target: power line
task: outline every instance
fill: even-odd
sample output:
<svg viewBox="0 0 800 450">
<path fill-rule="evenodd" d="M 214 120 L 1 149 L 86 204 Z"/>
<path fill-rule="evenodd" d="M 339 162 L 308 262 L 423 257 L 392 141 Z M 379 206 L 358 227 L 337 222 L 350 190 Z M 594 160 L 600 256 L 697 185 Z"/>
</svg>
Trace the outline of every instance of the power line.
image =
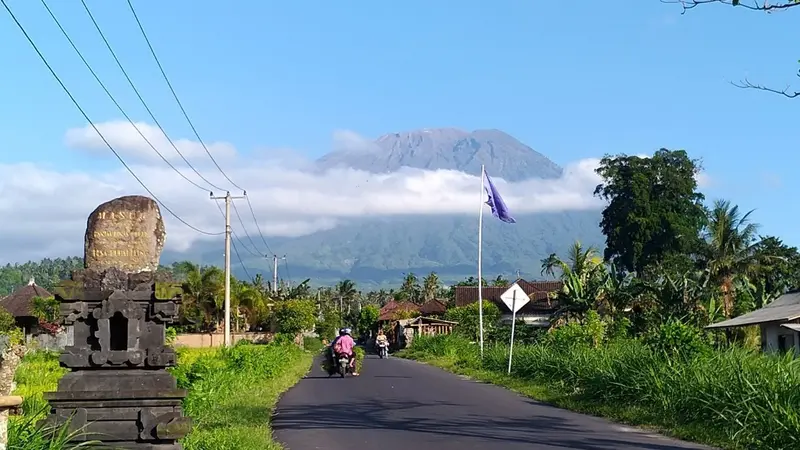
<svg viewBox="0 0 800 450">
<path fill-rule="evenodd" d="M 239 261 L 246 276 L 252 281 L 254 279 L 250 275 L 246 268 L 246 267 L 234 242 L 231 242 L 231 245 Z M 224 219 L 225 214 L 223 211 L 218 199 L 215 199 L 215 203 L 217 206 L 220 213 L 221 213 Z M 244 245 L 241 240 L 237 237 L 235 232 L 231 231 L 231 233 L 238 242 L 244 247 Z M 261 255 L 256 254 L 257 257 Z"/>
<path fill-rule="evenodd" d="M 241 216 L 238 211 L 238 209 L 235 205 L 235 203 L 233 204 L 234 208 L 234 211 L 239 221 L 246 236 L 250 243 L 256 251 L 257 253 L 258 249 L 258 248 L 253 241 L 246 228 L 243 221 Z"/>
<path fill-rule="evenodd" d="M 222 235 L 224 232 L 213 233 L 202 230 L 188 223 L 169 208 L 150 190 L 125 162 L 118 153 L 108 141 L 78 102 L 46 59 L 38 47 L 24 28 L 6 2 L 6 0 L 0 0 L 3 6 L 39 57 L 64 91 L 79 111 L 107 146 L 127 170 L 134 178 L 148 193 L 151 197 L 173 216 L 187 227 L 199 233 L 211 236 Z"/>
<path fill-rule="evenodd" d="M 291 276 L 289 272 L 288 260 L 285 256 L 283 259 L 286 275 L 287 281 L 288 279 L 290 286 L 292 281 L 292 280 Z"/>
<path fill-rule="evenodd" d="M 160 71 L 183 115 L 189 124 L 195 136 L 217 168 L 230 183 L 239 190 L 244 191 L 244 189 L 237 185 L 223 170 L 219 165 L 199 135 L 193 123 L 189 117 L 170 81 L 147 35 L 131 1 L 127 0 L 128 5 L 135 19 L 143 37 Z"/>
<path fill-rule="evenodd" d="M 169 143 L 183 160 L 194 172 L 199 177 L 215 190 L 225 190 L 216 185 L 203 176 L 186 158 L 166 132 L 145 101 L 134 83 L 119 59 L 110 43 L 94 17 L 85 0 L 81 0 L 82 5 L 107 48 L 124 76 L 150 117 L 163 134 Z M 55 21 L 55 16 L 51 13 L 49 8 L 47 8 L 51 15 Z M 42 0 L 43 5 L 46 0 Z M 200 189 L 209 190 L 201 187 Z"/>
<path fill-rule="evenodd" d="M 268 251 L 268 253 L 273 253 L 264 236 L 255 215 L 254 209 L 250 201 L 249 196 L 245 191 L 245 198 L 256 226 L 261 239 Z"/>
<path fill-rule="evenodd" d="M 59 29 L 97 82 L 120 112 L 131 124 L 142 138 L 148 145 L 164 162 L 184 179 L 196 187 L 202 190 L 206 191 L 208 190 L 187 177 L 170 162 L 150 141 L 117 101 L 102 81 L 88 62 L 47 4 L 45 0 L 40 0 Z"/>
<path fill-rule="evenodd" d="M 89 8 L 85 0 L 81 0 L 83 7 L 110 53 L 132 89 L 152 120 L 164 135 L 167 140 L 188 166 L 203 180 L 213 188 L 221 190 L 223 189 L 211 182 L 200 173 L 188 160 L 180 151 L 147 104 L 116 54 L 114 50 Z M 122 113 L 151 147 L 169 165 L 185 179 L 201 189 L 207 190 L 187 178 L 174 167 L 147 139 L 139 129 L 138 127 L 122 109 L 113 98 L 110 93 L 106 90 L 107 94 L 111 97 Z M 94 73 L 90 66 L 83 57 L 66 32 L 62 27 L 48 6 L 46 5 L 45 0 L 41 0 L 44 5 L 57 24 L 91 72 Z M 257 247 L 254 243 L 248 232 L 238 211 L 234 203 L 234 209 L 240 223 L 247 238 L 255 250 L 258 251 Z M 240 239 L 240 243 L 244 249 L 253 254 L 253 253 Z M 97 76 L 94 77 L 100 82 Z"/>
</svg>

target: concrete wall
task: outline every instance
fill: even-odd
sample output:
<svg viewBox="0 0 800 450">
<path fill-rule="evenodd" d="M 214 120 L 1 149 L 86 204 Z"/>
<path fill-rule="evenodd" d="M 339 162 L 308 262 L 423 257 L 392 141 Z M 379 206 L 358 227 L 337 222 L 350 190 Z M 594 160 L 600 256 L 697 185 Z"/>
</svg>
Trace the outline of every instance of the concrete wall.
<svg viewBox="0 0 800 450">
<path fill-rule="evenodd" d="M 196 333 L 198 334 L 179 334 L 173 343 L 173 347 L 206 348 L 221 347 L 224 342 L 224 334 L 221 333 L 207 334 Z M 274 335 L 270 333 L 231 333 L 231 340 L 234 344 L 242 339 L 257 343 L 268 343 L 273 339 Z"/>
<path fill-rule="evenodd" d="M 516 315 L 518 325 L 521 320 L 527 325 L 535 326 L 539 327 L 546 328 L 550 327 L 551 323 L 551 315 L 520 314 Z M 510 325 L 512 321 L 512 314 L 505 314 L 501 316 L 501 323 L 508 325 Z"/>
<path fill-rule="evenodd" d="M 62 328 L 55 336 L 48 333 L 25 334 L 25 342 L 27 347 L 32 348 L 54 351 L 61 351 L 67 346 L 73 345 L 74 340 L 73 329 L 72 325 Z"/>
<path fill-rule="evenodd" d="M 793 348 L 795 352 L 800 355 L 800 337 L 797 332 L 794 331 L 781 326 L 782 323 L 773 322 L 760 325 L 761 331 L 761 347 L 764 352 L 775 352 L 779 351 L 779 341 L 782 335 L 785 340 L 787 350 Z"/>
</svg>

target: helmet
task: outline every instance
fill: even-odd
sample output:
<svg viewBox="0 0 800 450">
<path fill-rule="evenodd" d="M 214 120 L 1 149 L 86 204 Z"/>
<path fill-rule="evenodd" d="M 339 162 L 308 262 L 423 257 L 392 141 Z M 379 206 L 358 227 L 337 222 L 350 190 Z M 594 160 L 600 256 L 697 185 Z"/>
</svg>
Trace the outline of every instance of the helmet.
<svg viewBox="0 0 800 450">
<path fill-rule="evenodd" d="M 352 331 L 350 328 L 344 328 L 343 330 L 345 334 L 350 335 L 351 335 Z"/>
<path fill-rule="evenodd" d="M 341 328 L 339 331 L 339 336 L 343 336 L 347 334 L 347 329 L 345 328 Z"/>
</svg>

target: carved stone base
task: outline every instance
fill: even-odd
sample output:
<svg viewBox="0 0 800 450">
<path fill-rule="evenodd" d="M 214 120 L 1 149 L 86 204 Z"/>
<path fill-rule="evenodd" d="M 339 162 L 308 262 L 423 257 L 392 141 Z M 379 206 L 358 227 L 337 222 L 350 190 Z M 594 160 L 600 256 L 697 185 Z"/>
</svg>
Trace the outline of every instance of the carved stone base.
<svg viewBox="0 0 800 450">
<path fill-rule="evenodd" d="M 69 421 L 71 432 L 77 432 L 74 442 L 91 441 L 101 441 L 108 446 L 125 449 L 180 450 L 179 440 L 191 430 L 191 419 L 183 416 L 181 403 L 186 394 L 185 390 L 176 389 L 168 390 L 156 390 L 144 388 L 148 390 L 136 390 L 60 391 L 44 394 L 51 407 L 50 422 L 61 425 Z M 127 385 L 132 379 L 123 380 Z"/>
</svg>

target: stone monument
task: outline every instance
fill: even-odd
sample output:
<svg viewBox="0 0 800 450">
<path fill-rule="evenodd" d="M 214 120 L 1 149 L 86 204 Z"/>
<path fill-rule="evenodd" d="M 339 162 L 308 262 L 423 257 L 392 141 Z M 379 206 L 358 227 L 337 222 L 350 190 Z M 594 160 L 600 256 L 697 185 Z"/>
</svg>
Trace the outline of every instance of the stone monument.
<svg viewBox="0 0 800 450">
<path fill-rule="evenodd" d="M 64 324 L 73 328 L 73 342 L 61 353 L 60 364 L 72 370 L 59 381 L 58 391 L 44 394 L 51 407 L 49 421 L 59 424 L 69 421 L 71 429 L 77 431 L 76 441 L 102 441 L 105 448 L 164 450 L 181 450 L 178 440 L 187 434 L 191 427 L 190 419 L 183 416 L 181 405 L 186 392 L 177 388 L 176 379 L 165 370 L 176 363 L 175 351 L 165 343 L 166 326 L 177 318 L 181 289 L 168 277 L 156 272 L 165 238 L 165 229 L 158 205 L 153 199 L 140 196 L 125 196 L 103 203 L 89 215 L 85 237 L 85 268 L 75 272 L 55 290 Z"/>
</svg>

